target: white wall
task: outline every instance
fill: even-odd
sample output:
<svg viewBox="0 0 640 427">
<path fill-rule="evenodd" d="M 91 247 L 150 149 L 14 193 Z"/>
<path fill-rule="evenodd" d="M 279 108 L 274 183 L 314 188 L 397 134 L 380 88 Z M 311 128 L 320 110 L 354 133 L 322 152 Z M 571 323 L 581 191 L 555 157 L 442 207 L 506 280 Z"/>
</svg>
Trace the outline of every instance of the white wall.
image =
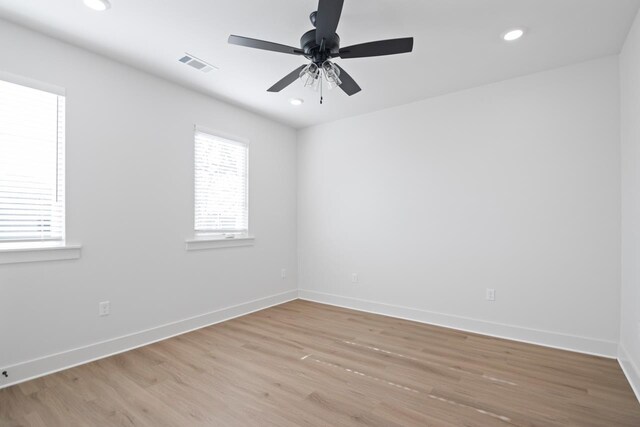
<svg viewBox="0 0 640 427">
<path fill-rule="evenodd" d="M 300 295 L 306 298 L 545 344 L 613 356 L 617 352 L 620 295 L 620 172 L 618 58 L 610 57 L 495 84 L 301 130 L 298 135 L 298 238 Z M 485 301 L 485 288 L 496 288 L 496 302 Z M 359 274 L 359 282 L 351 283 L 352 272 Z"/>
<path fill-rule="evenodd" d="M 296 296 L 296 135 L 294 130 L 152 76 L 0 20 L 0 70 L 67 88 L 67 240 L 83 245 L 81 260 L 0 265 L 0 368 L 155 327 L 283 292 L 290 298 Z M 255 246 L 192 252 L 185 251 L 185 239 L 193 235 L 193 128 L 195 124 L 250 139 L 250 228 L 256 239 Z M 82 355 L 23 369 L 19 366 L 10 371 L 12 381 L 69 362 L 76 362 L 137 342 L 131 339 L 114 346 L 107 345 Z M 98 318 L 98 301 L 111 301 L 111 316 Z M 192 327 L 214 316 L 164 330 L 153 337 L 179 332 L 182 326 Z M 285 281 L 279 276 L 283 267 L 290 271 Z M 243 306 L 224 313 L 234 315 L 242 311 Z M 262 304 L 254 302 L 245 307 L 255 309 Z M 279 297 L 264 302 L 283 300 Z"/>
<path fill-rule="evenodd" d="M 622 151 L 622 291 L 620 349 L 620 360 L 640 400 L 640 14 L 630 33 L 620 56 Z"/>
</svg>

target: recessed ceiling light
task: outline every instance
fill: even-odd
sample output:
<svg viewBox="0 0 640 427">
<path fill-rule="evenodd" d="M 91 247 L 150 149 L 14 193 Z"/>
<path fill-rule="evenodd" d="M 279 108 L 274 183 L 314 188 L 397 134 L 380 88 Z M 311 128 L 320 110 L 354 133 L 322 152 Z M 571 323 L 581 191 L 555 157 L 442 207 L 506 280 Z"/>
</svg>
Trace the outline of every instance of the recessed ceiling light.
<svg viewBox="0 0 640 427">
<path fill-rule="evenodd" d="M 304 102 L 304 100 L 299 98 L 293 98 L 289 100 L 290 104 L 295 106 L 299 106 L 303 104 Z"/>
<path fill-rule="evenodd" d="M 518 28 L 510 30 L 503 34 L 503 39 L 508 42 L 515 41 L 521 38 L 524 34 L 524 30 L 520 28 Z"/>
<path fill-rule="evenodd" d="M 94 10 L 99 11 L 105 11 L 110 8 L 110 4 L 108 0 L 83 0 L 84 4 L 88 7 Z"/>
</svg>

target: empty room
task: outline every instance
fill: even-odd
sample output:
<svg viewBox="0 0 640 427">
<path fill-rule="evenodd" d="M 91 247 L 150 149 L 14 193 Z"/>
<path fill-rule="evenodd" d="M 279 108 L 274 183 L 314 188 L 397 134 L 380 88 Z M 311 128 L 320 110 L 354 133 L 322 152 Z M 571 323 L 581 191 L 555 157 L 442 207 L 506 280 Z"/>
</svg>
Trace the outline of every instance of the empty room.
<svg viewBox="0 0 640 427">
<path fill-rule="evenodd" d="M 223 426 L 640 427 L 640 0 L 0 0 L 0 427 L 171 426 Z"/>
</svg>

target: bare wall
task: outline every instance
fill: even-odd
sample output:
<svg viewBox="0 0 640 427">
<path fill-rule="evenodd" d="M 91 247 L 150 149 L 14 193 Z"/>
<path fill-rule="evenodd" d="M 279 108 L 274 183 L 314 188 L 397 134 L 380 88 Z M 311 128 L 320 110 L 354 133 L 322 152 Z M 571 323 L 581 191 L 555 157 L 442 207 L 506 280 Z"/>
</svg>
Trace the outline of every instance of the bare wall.
<svg viewBox="0 0 640 427">
<path fill-rule="evenodd" d="M 640 14 L 630 32 L 620 57 L 621 94 L 622 162 L 622 277 L 620 351 L 620 359 L 639 399 L 640 399 Z"/>
<path fill-rule="evenodd" d="M 298 132 L 298 223 L 299 285 L 301 297 L 548 345 L 613 356 L 616 352 L 620 298 L 620 172 L 618 58 L 606 58 L 519 78 L 306 129 Z M 496 289 L 496 301 L 485 301 L 485 289 Z M 358 283 L 352 283 L 352 273 L 358 273 Z"/>
<path fill-rule="evenodd" d="M 0 368 L 97 343 L 277 294 L 296 295 L 296 137 L 295 130 L 107 59 L 0 20 L 0 70 L 67 88 L 67 240 L 83 245 L 81 260 L 0 265 Z M 185 239 L 193 236 L 193 124 L 250 139 L 250 229 L 256 237 L 255 246 L 191 252 L 185 251 Z M 111 316 L 98 318 L 98 301 L 111 301 Z M 26 375 L 41 373 L 36 367 L 20 373 Z M 281 268 L 289 269 L 287 279 L 281 279 Z M 81 360 L 84 355 L 57 364 Z M 107 348 L 91 353 L 95 356 Z"/>
</svg>

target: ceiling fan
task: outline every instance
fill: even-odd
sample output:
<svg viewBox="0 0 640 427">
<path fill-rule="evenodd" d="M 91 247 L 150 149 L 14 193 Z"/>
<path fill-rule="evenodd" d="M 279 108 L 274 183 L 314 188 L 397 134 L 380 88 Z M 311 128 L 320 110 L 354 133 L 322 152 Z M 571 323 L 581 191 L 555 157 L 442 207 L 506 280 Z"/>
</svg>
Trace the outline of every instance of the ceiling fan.
<svg viewBox="0 0 640 427">
<path fill-rule="evenodd" d="M 376 41 L 340 48 L 340 38 L 336 32 L 343 6 L 344 0 L 319 0 L 317 11 L 312 12 L 309 18 L 315 28 L 303 34 L 300 40 L 300 48 L 235 35 L 231 35 L 228 40 L 230 44 L 283 53 L 302 56 L 308 59 L 311 63 L 298 67 L 267 90 L 271 92 L 279 92 L 301 77 L 306 86 L 322 90 L 323 75 L 329 88 L 339 86 L 349 97 L 362 90 L 353 79 L 343 68 L 333 62 L 332 58 L 358 58 L 389 55 L 411 52 L 413 47 L 413 37 Z M 322 103 L 322 94 L 319 102 Z"/>
</svg>

